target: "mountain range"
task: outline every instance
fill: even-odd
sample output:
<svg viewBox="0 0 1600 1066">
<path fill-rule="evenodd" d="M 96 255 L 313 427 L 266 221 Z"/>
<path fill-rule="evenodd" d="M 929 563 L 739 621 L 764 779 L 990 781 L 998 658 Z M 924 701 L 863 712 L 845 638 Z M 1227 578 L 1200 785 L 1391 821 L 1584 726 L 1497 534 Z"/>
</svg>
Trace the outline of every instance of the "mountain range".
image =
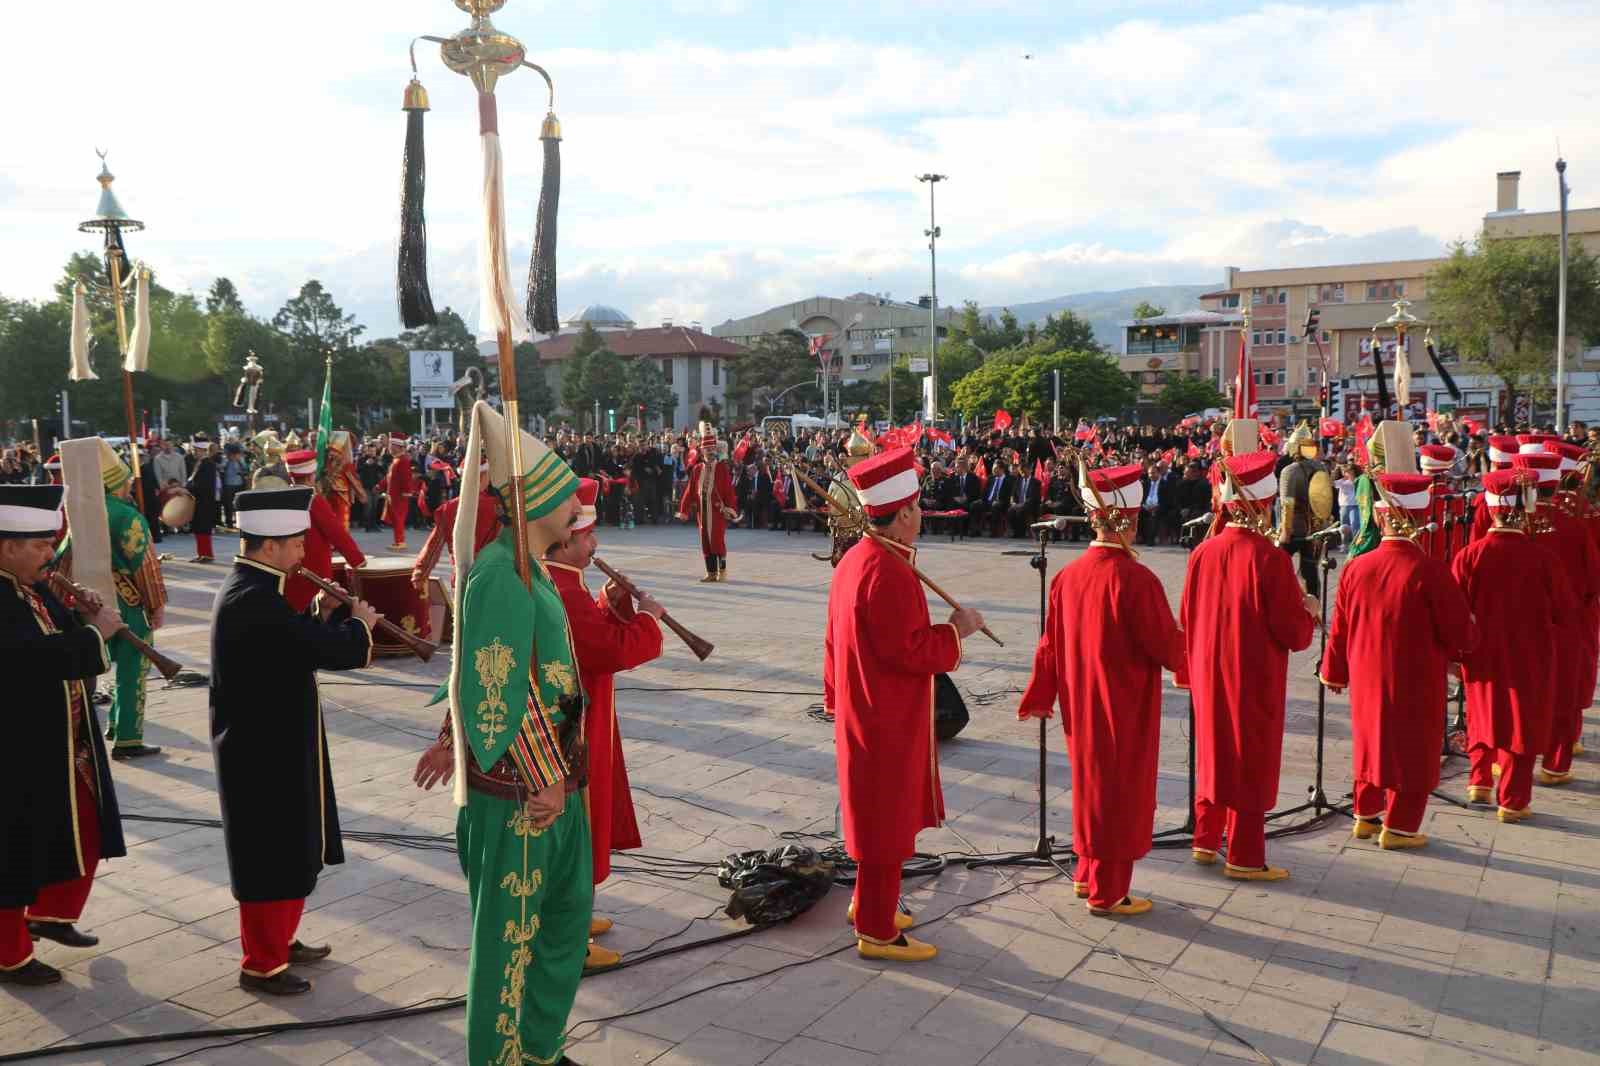
<svg viewBox="0 0 1600 1066">
<path fill-rule="evenodd" d="M 1167 313 L 1174 314 L 1199 309 L 1198 296 L 1214 289 L 1214 284 L 1148 286 L 1109 291 L 1097 291 L 1072 294 L 1041 301 L 984 307 L 981 313 L 997 315 L 1007 307 L 1016 316 L 1020 324 L 1043 323 L 1048 315 L 1070 310 L 1090 323 L 1099 342 L 1116 351 L 1118 323 L 1133 318 L 1132 309 L 1142 301 L 1164 308 Z"/>
</svg>

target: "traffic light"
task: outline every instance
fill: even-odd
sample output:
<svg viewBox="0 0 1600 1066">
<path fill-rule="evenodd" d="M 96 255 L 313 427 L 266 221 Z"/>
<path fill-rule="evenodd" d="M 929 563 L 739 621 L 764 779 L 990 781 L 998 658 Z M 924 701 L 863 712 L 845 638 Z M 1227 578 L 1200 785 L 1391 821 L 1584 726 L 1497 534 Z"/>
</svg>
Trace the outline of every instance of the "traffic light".
<svg viewBox="0 0 1600 1066">
<path fill-rule="evenodd" d="M 1308 308 L 1302 330 L 1302 334 L 1306 341 L 1310 343 L 1314 340 L 1319 323 L 1320 315 L 1320 310 L 1316 308 Z"/>
<path fill-rule="evenodd" d="M 410 402 L 410 406 L 412 410 L 420 410 L 420 397 L 416 394 L 412 394 Z"/>
<path fill-rule="evenodd" d="M 1342 418 L 1341 393 L 1342 383 L 1340 379 L 1335 379 L 1330 377 L 1325 384 L 1326 396 L 1326 409 L 1330 417 Z"/>
</svg>

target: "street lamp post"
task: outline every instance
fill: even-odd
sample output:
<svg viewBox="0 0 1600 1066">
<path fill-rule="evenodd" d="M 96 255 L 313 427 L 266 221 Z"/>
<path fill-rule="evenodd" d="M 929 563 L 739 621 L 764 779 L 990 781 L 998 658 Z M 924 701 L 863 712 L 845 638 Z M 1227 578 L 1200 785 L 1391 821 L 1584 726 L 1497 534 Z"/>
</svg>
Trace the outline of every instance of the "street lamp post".
<svg viewBox="0 0 1600 1066">
<path fill-rule="evenodd" d="M 1565 367 L 1568 250 L 1568 197 L 1569 189 L 1565 180 L 1566 161 L 1559 157 L 1556 163 L 1559 191 L 1560 233 L 1558 282 L 1558 330 L 1556 361 L 1556 430 L 1559 435 L 1565 433 L 1567 426 L 1565 399 L 1566 392 Z"/>
<path fill-rule="evenodd" d="M 938 387 L 935 351 L 936 345 L 938 300 L 937 299 L 936 242 L 941 232 L 935 221 L 935 186 L 939 181 L 948 180 L 948 176 L 930 172 L 918 176 L 917 181 L 929 184 L 930 224 L 924 235 L 928 237 L 930 256 L 930 326 L 929 369 L 931 404 L 928 414 L 930 423 L 937 417 Z"/>
</svg>

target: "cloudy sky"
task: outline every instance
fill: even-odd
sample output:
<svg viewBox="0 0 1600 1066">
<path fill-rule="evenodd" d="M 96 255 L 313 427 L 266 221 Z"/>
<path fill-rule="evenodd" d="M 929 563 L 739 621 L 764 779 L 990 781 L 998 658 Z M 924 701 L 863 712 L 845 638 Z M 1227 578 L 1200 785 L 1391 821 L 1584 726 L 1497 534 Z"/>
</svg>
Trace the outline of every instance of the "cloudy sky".
<svg viewBox="0 0 1600 1066">
<path fill-rule="evenodd" d="M 940 301 L 1014 302 L 1130 285 L 1220 281 L 1222 266 L 1265 267 L 1428 255 L 1473 232 L 1493 201 L 1496 170 L 1522 169 L 1524 208 L 1553 208 L 1556 141 L 1569 160 L 1576 207 L 1600 203 L 1586 174 L 1600 174 L 1600 92 L 1591 66 L 1598 32 L 1591 2 L 1325 4 L 1030 0 L 632 0 L 511 0 L 495 20 L 553 74 L 564 131 L 560 277 L 562 315 L 592 301 L 616 304 L 644 324 L 666 317 L 712 324 L 802 296 L 872 290 L 912 299 L 927 289 L 927 191 L 913 176 L 939 171 Z M 15 4 L 6 17 L 13 47 L 0 71 L 8 134 L 0 163 L 0 294 L 44 297 L 68 253 L 90 245 L 74 228 L 96 204 L 94 147 L 108 148 L 124 205 L 150 227 L 128 243 L 173 286 L 203 290 L 217 274 L 232 277 L 253 310 L 269 314 L 308 277 L 317 277 L 378 336 L 394 332 L 392 280 L 409 37 L 457 31 L 466 20 L 447 0 L 279 0 L 261 5 L 79 0 L 69 5 Z M 435 109 L 427 116 L 431 273 L 436 303 L 474 309 L 478 150 L 470 87 L 420 44 L 417 62 Z M 539 185 L 542 84 L 528 71 L 499 90 L 514 274 L 524 275 Z M 119 43 L 112 56 L 72 35 L 73 24 Z"/>
</svg>

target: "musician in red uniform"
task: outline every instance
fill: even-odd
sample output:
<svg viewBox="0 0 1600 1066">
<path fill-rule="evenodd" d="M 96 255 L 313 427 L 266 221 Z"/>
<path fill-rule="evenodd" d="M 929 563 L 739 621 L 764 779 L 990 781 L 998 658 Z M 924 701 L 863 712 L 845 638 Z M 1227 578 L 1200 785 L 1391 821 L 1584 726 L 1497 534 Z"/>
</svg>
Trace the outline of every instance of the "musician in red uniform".
<svg viewBox="0 0 1600 1066">
<path fill-rule="evenodd" d="M 1512 463 L 1519 450 L 1517 437 L 1505 435 L 1495 435 L 1488 438 L 1488 458 L 1493 470 L 1508 470 L 1512 468 Z M 1470 539 L 1474 542 L 1486 535 L 1493 525 L 1484 494 L 1480 493 L 1474 501 L 1472 526 Z"/>
<path fill-rule="evenodd" d="M 1558 786 L 1570 782 L 1573 751 L 1582 730 L 1583 714 L 1593 700 L 1600 647 L 1600 550 L 1596 547 L 1592 524 L 1584 517 L 1581 503 L 1569 492 L 1559 491 L 1562 476 L 1576 476 L 1583 450 L 1543 436 L 1538 441 L 1525 443 L 1516 464 L 1537 470 L 1540 515 L 1548 515 L 1548 520 L 1537 523 L 1541 531 L 1536 539 L 1553 551 L 1560 563 L 1560 575 L 1572 597 L 1571 626 L 1557 643 L 1558 673 L 1566 682 L 1557 684 L 1558 698 L 1553 712 L 1551 733 L 1538 778 L 1540 784 Z"/>
<path fill-rule="evenodd" d="M 391 462 L 383 478 L 376 487 L 376 491 L 387 494 L 387 516 L 393 535 L 391 550 L 403 550 L 407 547 L 405 530 L 411 495 L 416 487 L 412 463 L 406 449 L 407 441 L 404 436 L 390 438 Z"/>
<path fill-rule="evenodd" d="M 739 520 L 736 497 L 728 464 L 719 457 L 720 444 L 714 428 L 701 421 L 699 457 L 691 467 L 678 511 L 679 520 L 687 521 L 691 515 L 698 522 L 702 552 L 705 558 L 707 573 L 701 583 L 727 581 L 727 552 L 725 535 L 728 524 Z"/>
<path fill-rule="evenodd" d="M 1052 584 L 1045 631 L 1037 646 L 1032 675 L 1019 707 L 1019 718 L 1049 718 L 1059 702 L 1072 770 L 1073 847 L 1079 859 L 1074 880 L 1092 915 L 1141 915 L 1151 909 L 1151 900 L 1130 896 L 1134 862 L 1150 851 L 1156 802 L 1156 765 L 1160 739 L 1161 670 L 1182 671 L 1185 645 L 1158 577 L 1131 554 L 1142 502 L 1140 464 L 1089 471 L 1090 485 L 1081 492 L 1097 535 L 1087 552 L 1060 572 Z"/>
<path fill-rule="evenodd" d="M 1265 815 L 1276 804 L 1283 737 L 1288 655 L 1308 647 L 1316 624 L 1317 601 L 1303 593 L 1291 560 L 1271 539 L 1271 507 L 1279 482 L 1274 473 L 1276 457 L 1267 450 L 1227 457 L 1218 497 L 1227 525 L 1191 553 L 1180 609 L 1195 716 L 1196 770 L 1194 861 L 1206 866 L 1215 862 L 1225 829 L 1228 842 L 1225 875 L 1235 880 L 1274 881 L 1289 877 L 1288 870 L 1265 863 Z"/>
<path fill-rule="evenodd" d="M 332 504 L 321 492 L 314 492 L 309 509 L 309 527 L 305 533 L 304 568 L 325 579 L 332 579 L 332 555 L 335 550 L 345 558 L 351 567 L 365 566 L 366 557 L 354 540 Z M 284 458 L 292 482 L 296 485 L 314 487 L 316 471 L 316 453 L 312 450 L 301 450 L 287 453 Z M 316 597 L 318 589 L 311 581 L 299 574 L 287 579 L 283 596 L 297 614 L 304 612 Z"/>
<path fill-rule="evenodd" d="M 1453 492 L 1449 477 L 1459 457 L 1458 449 L 1444 444 L 1429 444 L 1417 448 L 1420 472 L 1429 476 L 1432 483 L 1429 522 L 1435 527 L 1420 534 L 1416 542 L 1430 556 L 1449 567 L 1453 556 L 1462 546 L 1462 531 L 1458 521 L 1463 512 L 1464 500 L 1460 494 Z"/>
<path fill-rule="evenodd" d="M 915 962 L 935 957 L 937 948 L 903 935 L 913 920 L 897 908 L 903 861 L 914 854 L 917 832 L 942 824 L 944 808 L 937 769 L 933 730 L 934 674 L 956 670 L 961 661 L 961 639 L 981 629 L 983 616 L 971 608 L 953 611 L 946 623 L 931 624 L 925 596 L 912 566 L 921 520 L 919 480 L 910 448 L 892 448 L 852 466 L 849 474 L 873 530 L 882 538 L 866 536 L 847 552 L 833 573 L 829 597 L 824 666 L 825 701 L 835 714 L 835 742 L 845 848 L 858 865 L 855 896 L 848 914 L 856 927 L 861 957 Z"/>
<path fill-rule="evenodd" d="M 589 592 L 583 574 L 597 552 L 596 524 L 599 482 L 580 478 L 577 494 L 582 508 L 569 538 L 546 551 L 546 563 L 566 609 L 582 687 L 589 700 L 583 715 L 588 757 L 588 801 L 594 885 L 599 886 L 610 874 L 610 852 L 640 848 L 642 844 L 631 797 L 615 707 L 614 675 L 653 660 L 661 655 L 663 639 L 658 620 L 665 611 L 657 601 L 642 591 L 637 602 L 610 581 L 597 597 Z M 620 953 L 589 943 L 585 969 L 603 968 L 620 962 Z M 600 936 L 612 928 L 611 918 L 591 917 L 590 936 Z"/>
<path fill-rule="evenodd" d="M 447 548 L 454 558 L 453 530 L 460 503 L 460 496 L 445 501 L 434 514 L 434 525 L 411 570 L 411 584 L 419 595 L 426 597 L 427 582 L 441 555 Z M 486 546 L 497 538 L 501 529 L 499 504 L 492 492 L 486 488 L 478 493 L 474 538 L 474 554 L 481 553 Z M 421 620 L 420 635 L 426 638 L 431 636 L 431 622 L 425 614 Z M 488 463 L 479 466 L 483 484 L 487 485 Z"/>
<path fill-rule="evenodd" d="M 1514 823 L 1530 816 L 1535 757 L 1545 752 L 1549 739 L 1556 646 L 1564 619 L 1565 589 L 1557 574 L 1558 564 L 1529 534 L 1530 517 L 1536 512 L 1536 478 L 1529 471 L 1497 470 L 1483 476 L 1484 498 L 1494 523 L 1489 533 L 1457 554 L 1451 569 L 1480 628 L 1479 646 L 1462 660 L 1471 768 L 1467 799 L 1476 804 L 1498 799 L 1498 820 Z M 1498 797 L 1493 779 L 1498 766 Z"/>
<path fill-rule="evenodd" d="M 1323 682 L 1335 693 L 1350 689 L 1356 840 L 1378 835 L 1381 849 L 1422 848 L 1428 839 L 1420 830 L 1430 792 L 1438 785 L 1443 735 L 1447 669 L 1477 647 L 1478 631 L 1465 596 L 1447 568 L 1423 552 L 1413 537 L 1431 513 L 1430 480 L 1425 474 L 1380 474 L 1374 512 L 1382 534 L 1379 547 L 1349 563 L 1338 589 L 1322 673 Z"/>
</svg>

